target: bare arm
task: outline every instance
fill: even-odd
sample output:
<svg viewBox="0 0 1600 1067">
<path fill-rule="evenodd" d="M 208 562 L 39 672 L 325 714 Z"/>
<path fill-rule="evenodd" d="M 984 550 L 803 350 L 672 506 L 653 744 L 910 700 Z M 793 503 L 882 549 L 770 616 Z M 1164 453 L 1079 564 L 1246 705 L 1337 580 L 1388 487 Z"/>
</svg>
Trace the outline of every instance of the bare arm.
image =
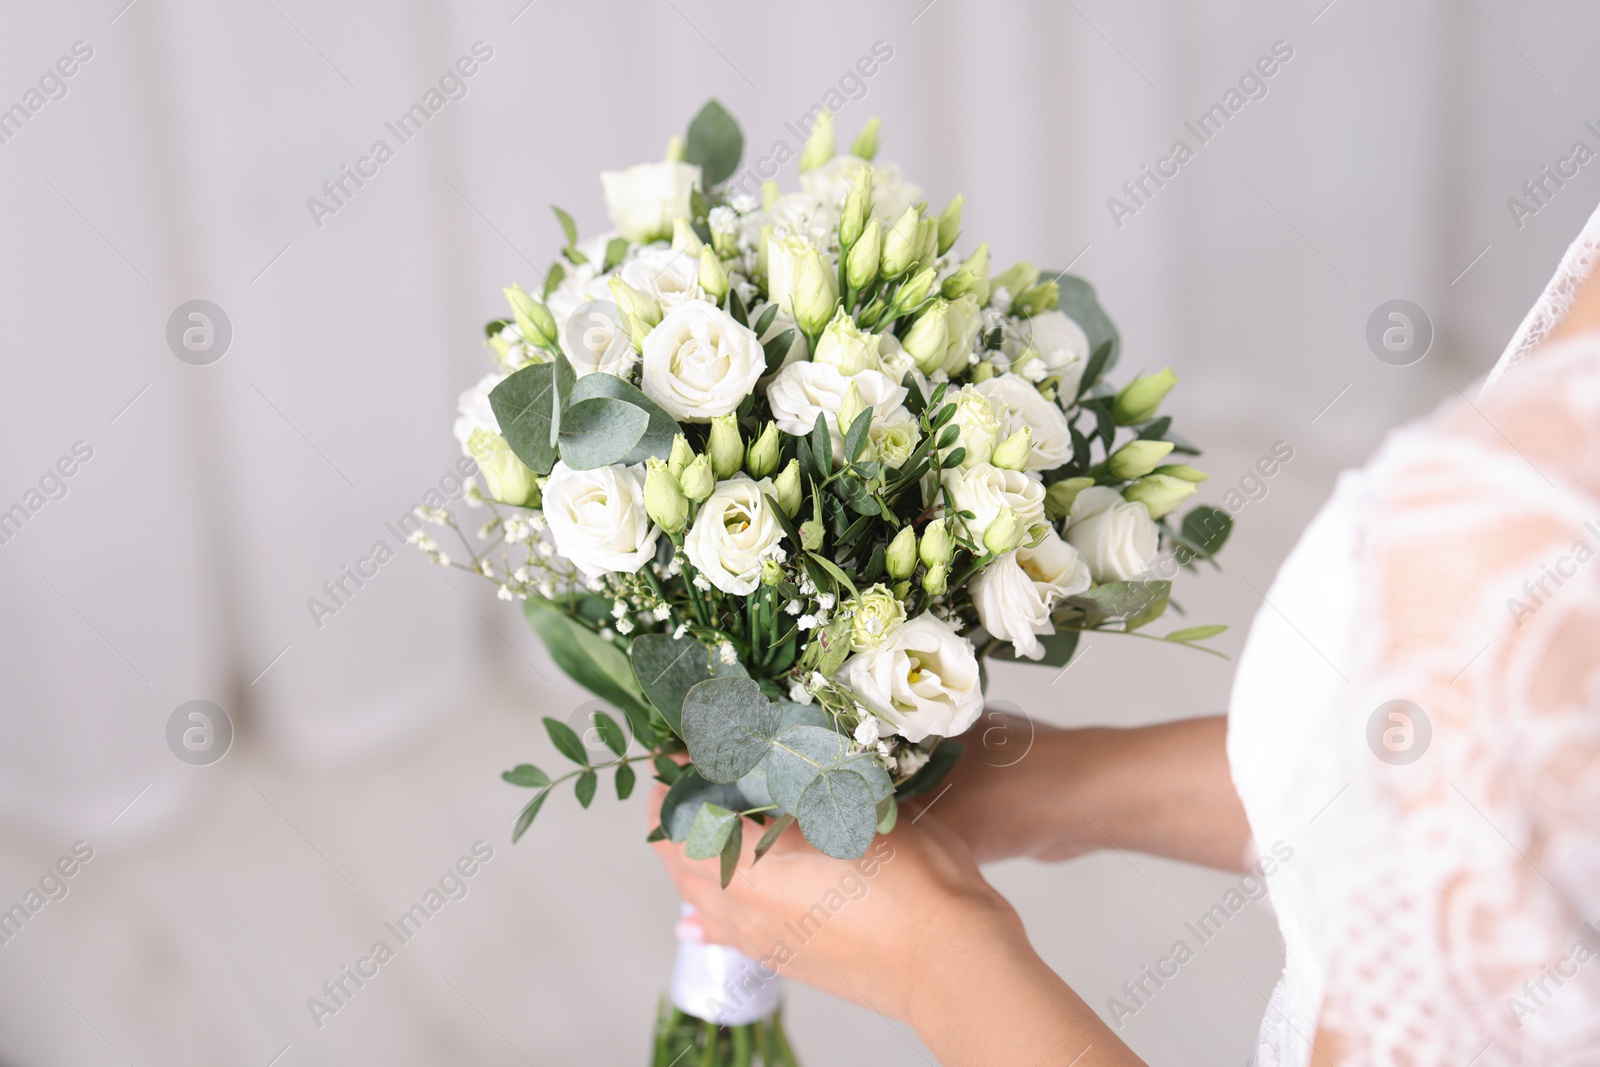
<svg viewBox="0 0 1600 1067">
<path fill-rule="evenodd" d="M 923 801 L 940 820 L 965 840 L 980 863 L 1017 856 L 1056 861 L 1112 846 L 1229 870 L 1243 870 L 1250 829 L 1232 783 L 1225 753 L 1226 719 L 1218 716 L 1129 729 L 1097 728 L 1062 730 L 992 713 L 963 738 L 969 750 L 949 779 L 949 789 Z"/>
</svg>

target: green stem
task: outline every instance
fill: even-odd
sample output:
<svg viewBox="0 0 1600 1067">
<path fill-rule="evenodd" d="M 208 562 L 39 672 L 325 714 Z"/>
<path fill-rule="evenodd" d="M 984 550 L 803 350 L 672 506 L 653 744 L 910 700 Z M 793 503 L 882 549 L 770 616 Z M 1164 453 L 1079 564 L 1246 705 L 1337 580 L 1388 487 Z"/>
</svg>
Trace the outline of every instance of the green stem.
<svg viewBox="0 0 1600 1067">
<path fill-rule="evenodd" d="M 719 1029 L 716 1023 L 705 1020 L 702 1024 L 702 1036 L 705 1042 L 704 1048 L 701 1058 L 700 1067 L 717 1067 L 717 1055 L 719 1040 Z"/>
<path fill-rule="evenodd" d="M 1225 660 L 1231 658 L 1223 653 L 1194 643 L 1168 641 L 1164 638 L 1139 632 L 1134 630 L 1125 630 L 1076 627 L 1055 625 L 1057 631 L 1068 631 L 1081 633 L 1114 634 L 1150 640 L 1169 645 L 1178 645 L 1216 656 Z"/>
</svg>

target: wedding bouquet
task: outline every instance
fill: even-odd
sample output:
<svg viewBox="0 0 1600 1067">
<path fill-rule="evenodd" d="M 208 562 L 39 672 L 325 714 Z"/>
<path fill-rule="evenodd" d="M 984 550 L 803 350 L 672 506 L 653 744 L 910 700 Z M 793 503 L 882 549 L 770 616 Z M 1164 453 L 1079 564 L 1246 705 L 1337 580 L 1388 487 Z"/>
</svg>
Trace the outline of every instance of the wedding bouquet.
<svg viewBox="0 0 1600 1067">
<path fill-rule="evenodd" d="M 1171 514 L 1206 476 L 1177 458 L 1193 452 L 1158 411 L 1176 380 L 1170 368 L 1110 387 L 1120 339 L 1085 281 L 1020 263 L 993 275 L 986 243 L 960 254 L 962 197 L 934 215 L 896 166 L 876 163 L 877 119 L 840 155 L 830 115 L 820 112 L 799 159 L 799 193 L 729 184 L 743 150 L 738 124 L 713 100 L 659 161 L 600 175 L 613 232 L 586 242 L 559 208 L 566 246 L 534 292 L 507 288 L 512 317 L 486 326 L 496 368 L 462 396 L 455 433 L 483 476 L 466 500 L 492 512 L 473 540 L 444 509 L 422 515 L 460 534 L 468 560 L 452 560 L 425 531 L 412 537 L 436 562 L 472 570 L 497 582 L 501 598 L 520 601 L 555 663 L 607 706 L 577 725 L 545 718 L 553 745 L 576 766 L 557 778 L 528 763 L 505 772 L 508 783 L 537 791 L 516 820 L 513 841 L 524 834 L 556 786 L 569 782 L 585 808 L 608 770 L 620 799 L 631 794 L 641 762 L 669 787 L 653 837 L 685 842 L 691 858 L 720 858 L 724 886 L 736 871 L 745 833 L 760 833 L 754 863 L 792 823 L 817 850 L 854 860 L 896 822 L 897 803 L 935 787 L 961 753 L 957 738 L 983 713 L 986 657 L 1065 665 L 1084 631 L 1136 632 L 1164 613 L 1175 570 L 1213 556 L 1230 530 L 1226 512 L 1198 507 L 1180 523 Z M 735 952 L 685 963 L 657 1039 L 658 1064 L 698 1048 L 694 1063 L 793 1062 L 770 996 L 757 1007 L 684 991 L 686 967 L 749 978 Z M 1192 645 L 1223 629 L 1191 626 L 1162 639 Z"/>
</svg>

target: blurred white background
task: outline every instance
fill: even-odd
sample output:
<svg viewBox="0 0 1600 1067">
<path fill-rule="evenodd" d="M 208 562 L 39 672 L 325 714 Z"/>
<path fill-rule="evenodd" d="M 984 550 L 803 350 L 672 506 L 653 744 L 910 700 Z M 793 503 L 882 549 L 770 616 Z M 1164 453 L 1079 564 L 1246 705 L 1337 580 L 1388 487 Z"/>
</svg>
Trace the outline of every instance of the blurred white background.
<svg viewBox="0 0 1600 1067">
<path fill-rule="evenodd" d="M 512 763 L 556 761 L 538 721 L 585 701 L 493 592 L 404 550 L 319 629 L 305 602 L 380 539 L 457 458 L 449 430 L 456 394 L 488 368 L 479 333 L 512 280 L 533 287 L 560 244 L 549 204 L 564 205 L 590 235 L 605 226 L 596 171 L 655 158 L 709 96 L 743 122 L 749 163 L 767 153 L 879 41 L 893 52 L 836 118 L 845 140 L 872 114 L 884 117 L 881 158 L 899 163 L 936 207 L 964 192 L 966 234 L 990 241 L 998 266 L 1023 258 L 1090 277 L 1125 336 L 1123 375 L 1171 364 L 1184 381 L 1170 406 L 1213 474 L 1200 499 L 1217 503 L 1278 440 L 1295 456 L 1238 515 L 1224 571 L 1188 581 L 1177 594 L 1195 621 L 1230 623 L 1221 647 L 1236 653 L 1270 577 L 1342 467 L 1361 462 L 1386 432 L 1484 374 L 1600 194 L 1600 163 L 1586 165 L 1518 224 L 1506 202 L 1581 139 L 1600 149 L 1600 8 L 1574 0 L 1275 1 L 887 0 L 756 5 L 711 0 L 394 2 L 69 0 L 0 11 L 0 107 L 23 103 L 61 56 L 93 50 L 26 121 L 0 115 L 0 510 L 25 502 L 45 471 L 82 441 L 93 456 L 1 546 L 0 909 L 18 901 L 79 840 L 94 856 L 0 953 L 0 1065 L 638 1064 L 671 959 L 675 898 L 645 847 L 642 797 L 581 813 L 563 796 L 515 848 L 509 822 L 526 796 L 496 778 Z M 999 865 L 991 877 L 1017 904 L 1044 955 L 1099 1011 L 1236 882 L 1224 875 L 1112 851 L 1065 866 Z M 1151 1064 L 1237 1064 L 1245 1059 L 1282 955 L 1267 904 L 1251 904 L 1120 1031 Z M 1225 709 L 1232 666 L 1179 649 L 1130 648 L 1100 637 L 1067 673 L 999 664 L 991 692 L 1050 722 L 1131 724 Z M 494 849 L 469 889 L 319 1030 L 305 1003 L 480 839 Z M 909 1033 L 868 1012 L 796 988 L 789 1009 L 799 1051 L 812 1066 L 927 1062 Z M 1278 41 L 1294 53 L 1253 101 L 1120 228 L 1106 206 Z M 332 216 L 315 222 L 305 202 L 358 157 L 478 40 L 493 52 L 454 100 Z M 225 759 L 199 768 L 173 758 L 164 731 L 175 707 L 197 697 L 225 706 L 238 732 Z M 1436 329 L 1428 357 L 1407 368 L 1380 363 L 1364 340 L 1371 311 L 1394 297 L 1420 303 Z M 200 297 L 223 307 L 234 332 L 226 356 L 208 367 L 181 363 L 164 338 L 174 308 Z"/>
</svg>

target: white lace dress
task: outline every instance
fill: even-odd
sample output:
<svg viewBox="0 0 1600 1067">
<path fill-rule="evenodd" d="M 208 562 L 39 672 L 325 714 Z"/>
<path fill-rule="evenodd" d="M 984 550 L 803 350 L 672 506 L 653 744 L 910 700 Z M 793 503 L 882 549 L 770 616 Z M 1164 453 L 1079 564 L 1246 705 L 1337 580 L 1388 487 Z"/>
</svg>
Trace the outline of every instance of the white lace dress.
<svg viewBox="0 0 1600 1067">
<path fill-rule="evenodd" d="M 1235 781 L 1262 853 L 1280 841 L 1293 852 L 1269 880 L 1286 948 L 1285 974 L 1273 991 L 1260 990 L 1265 1013 L 1255 1060 L 1258 1067 L 1377 1064 L 1415 1067 L 1600 1064 L 1600 332 L 1543 345 L 1600 257 L 1600 215 L 1597 211 L 1477 399 L 1453 401 L 1423 421 L 1394 432 L 1366 468 L 1346 474 L 1267 592 L 1240 663 L 1231 705 L 1228 748 Z"/>
</svg>

